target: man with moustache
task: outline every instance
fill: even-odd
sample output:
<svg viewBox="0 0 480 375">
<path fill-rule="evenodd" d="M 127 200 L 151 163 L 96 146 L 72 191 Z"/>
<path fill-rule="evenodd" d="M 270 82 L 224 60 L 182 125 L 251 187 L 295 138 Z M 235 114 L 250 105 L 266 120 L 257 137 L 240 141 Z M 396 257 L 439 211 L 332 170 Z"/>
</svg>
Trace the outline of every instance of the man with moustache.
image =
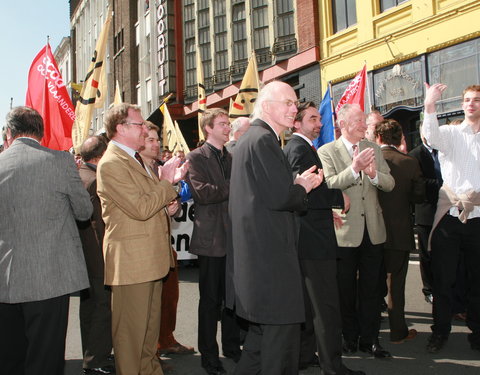
<svg viewBox="0 0 480 375">
<path fill-rule="evenodd" d="M 228 205 L 232 157 L 224 146 L 228 140 L 231 128 L 227 112 L 220 108 L 210 108 L 203 113 L 200 126 L 207 139 L 204 144 L 187 155 L 187 159 L 190 164 L 187 180 L 194 202 L 195 215 L 193 232 L 189 251 L 198 256 L 199 274 L 199 286 L 200 298 L 198 312 L 198 347 L 201 354 L 201 365 L 209 375 L 226 374 L 225 370 L 219 358 L 219 350 L 216 338 L 218 321 L 220 318 L 222 331 L 222 349 L 224 355 L 238 362 L 241 353 L 240 348 L 239 327 L 236 322 L 236 317 L 232 310 L 227 308 L 222 308 L 225 300 L 225 284 L 227 235 L 229 228 Z"/>
<path fill-rule="evenodd" d="M 160 327 L 162 280 L 173 265 L 170 240 L 168 206 L 176 197 L 177 193 L 172 185 L 182 178 L 187 168 L 177 168 L 179 160 L 174 158 L 162 167 L 161 180 L 155 177 L 154 173 L 143 161 L 138 152 L 145 144 L 148 131 L 139 107 L 126 103 L 112 107 L 107 113 L 105 123 L 107 135 L 111 140 L 105 153 L 98 166 L 97 190 L 102 206 L 102 214 L 105 224 L 104 250 L 105 270 L 105 284 L 112 286 L 112 333 L 117 375 L 153 375 L 164 374 L 156 357 L 157 345 Z"/>
<path fill-rule="evenodd" d="M 390 353 L 382 348 L 378 342 L 381 297 L 380 282 L 383 257 L 382 246 L 386 239 L 386 230 L 378 198 L 378 191 L 391 191 L 395 183 L 388 166 L 383 157 L 379 146 L 364 139 L 367 127 L 364 114 L 359 105 L 345 104 L 337 114 L 337 121 L 342 133 L 339 139 L 323 146 L 319 150 L 326 181 L 329 187 L 340 189 L 350 197 L 350 210 L 342 215 L 343 226 L 335 229 L 339 247 L 337 254 L 337 278 L 339 289 L 344 345 L 343 351 L 347 354 L 353 354 L 359 349 L 377 358 L 391 357 Z"/>
<path fill-rule="evenodd" d="M 347 368 L 342 362 L 342 337 L 340 311 L 336 273 L 336 262 L 337 242 L 335 237 L 333 208 L 341 208 L 345 205 L 347 212 L 349 203 L 347 198 L 343 199 L 341 191 L 337 189 L 329 189 L 324 181 L 309 193 L 307 210 L 300 213 L 300 230 L 298 248 L 301 269 L 305 285 L 305 298 L 306 320 L 302 335 L 300 358 L 300 368 L 305 368 L 311 365 L 320 365 L 323 374 L 334 374 L 341 375 L 352 374 L 363 375 L 363 371 L 354 371 Z M 316 165 L 321 175 L 322 171 L 322 165 L 312 141 L 318 137 L 321 129 L 320 114 L 313 102 L 304 102 L 297 106 L 298 111 L 295 119 L 293 136 L 284 148 L 284 152 L 292 167 L 293 174 L 302 173 L 312 165 Z M 318 350 L 319 358 L 313 354 Z M 337 221 L 337 226 L 342 223 Z"/>
<path fill-rule="evenodd" d="M 259 93 L 252 116 L 254 119 L 247 133 L 242 136 L 235 147 L 231 178 L 229 211 L 232 224 L 232 246 L 229 250 L 229 263 L 233 284 L 227 284 L 227 307 L 235 307 L 237 315 L 250 322 L 240 361 L 237 365 L 235 373 L 239 375 L 262 374 L 262 375 L 297 374 L 299 365 L 300 325 L 305 319 L 301 274 L 298 258 L 294 211 L 304 211 L 307 207 L 307 193 L 320 184 L 321 180 L 314 165 L 294 179 L 288 161 L 280 148 L 280 136 L 287 129 L 293 127 L 296 113 L 297 98 L 294 90 L 286 83 L 275 81 L 266 85 Z"/>
</svg>

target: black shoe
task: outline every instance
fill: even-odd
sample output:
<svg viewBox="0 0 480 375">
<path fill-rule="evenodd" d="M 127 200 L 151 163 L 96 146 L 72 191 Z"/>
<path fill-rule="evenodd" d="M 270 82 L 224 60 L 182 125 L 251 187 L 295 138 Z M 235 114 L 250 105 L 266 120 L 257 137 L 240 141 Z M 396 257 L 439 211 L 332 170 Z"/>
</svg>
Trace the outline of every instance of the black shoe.
<svg viewBox="0 0 480 375">
<path fill-rule="evenodd" d="M 203 365 L 202 366 L 208 375 L 225 375 L 226 373 L 226 371 L 220 361 L 219 362 L 214 364 L 210 363 Z"/>
<path fill-rule="evenodd" d="M 426 294 L 425 297 L 425 301 L 430 304 L 433 304 L 433 295 L 431 294 Z"/>
<path fill-rule="evenodd" d="M 343 374 L 348 375 L 366 375 L 365 372 L 364 372 L 360 370 L 353 370 L 346 368 L 346 372 Z"/>
<path fill-rule="evenodd" d="M 375 344 L 360 344 L 359 346 L 359 350 L 363 352 L 367 353 L 375 357 L 376 358 L 391 358 L 392 356 L 389 352 L 383 349 L 383 347 L 377 343 Z"/>
<path fill-rule="evenodd" d="M 448 339 L 448 336 L 443 335 L 434 333 L 432 333 L 429 338 L 428 341 L 426 348 L 429 353 L 436 353 L 440 351 L 443 347 Z"/>
<path fill-rule="evenodd" d="M 237 350 L 239 351 L 231 352 L 225 352 L 223 353 L 224 357 L 231 359 L 236 363 L 238 363 L 241 357 L 241 350 Z"/>
<path fill-rule="evenodd" d="M 319 361 L 319 359 L 317 355 L 314 355 L 310 361 L 308 362 L 300 363 L 299 366 L 299 370 L 305 370 L 310 367 L 318 367 L 320 366 Z"/>
<path fill-rule="evenodd" d="M 85 374 L 96 375 L 100 375 L 115 374 L 115 370 L 114 366 L 109 365 L 107 366 L 101 367 L 99 368 L 83 369 L 83 373 Z"/>
<path fill-rule="evenodd" d="M 348 355 L 349 354 L 353 354 L 357 352 L 358 348 L 358 343 L 355 339 L 355 341 L 345 340 L 343 344 L 343 353 Z"/>
</svg>

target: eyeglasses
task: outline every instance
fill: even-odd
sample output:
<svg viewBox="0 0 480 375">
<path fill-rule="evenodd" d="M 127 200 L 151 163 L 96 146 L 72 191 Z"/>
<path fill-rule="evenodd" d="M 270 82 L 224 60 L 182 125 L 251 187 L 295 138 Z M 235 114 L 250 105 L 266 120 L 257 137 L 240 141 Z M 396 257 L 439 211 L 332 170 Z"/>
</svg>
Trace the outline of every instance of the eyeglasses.
<svg viewBox="0 0 480 375">
<path fill-rule="evenodd" d="M 145 122 L 125 122 L 122 124 L 133 125 L 138 126 L 142 126 L 146 125 Z"/>
<path fill-rule="evenodd" d="M 269 100 L 267 101 L 275 102 L 279 102 L 284 104 L 288 107 L 292 107 L 290 106 L 295 105 L 295 107 L 299 107 L 297 106 L 301 103 L 299 101 L 285 100 Z"/>
</svg>

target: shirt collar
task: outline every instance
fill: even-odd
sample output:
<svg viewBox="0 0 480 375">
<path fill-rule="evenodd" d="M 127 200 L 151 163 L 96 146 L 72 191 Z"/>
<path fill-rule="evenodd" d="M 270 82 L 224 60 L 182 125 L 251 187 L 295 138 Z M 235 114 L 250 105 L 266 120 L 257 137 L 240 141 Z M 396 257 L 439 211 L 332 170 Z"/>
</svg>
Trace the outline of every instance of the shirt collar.
<svg viewBox="0 0 480 375">
<path fill-rule="evenodd" d="M 117 141 L 113 140 L 110 141 L 115 145 L 120 148 L 133 158 L 135 158 L 135 154 L 137 151 Z"/>
<path fill-rule="evenodd" d="M 352 146 L 355 144 L 353 144 L 344 137 L 342 135 L 340 138 L 344 144 L 348 151 L 352 156 L 353 153 L 353 151 Z M 360 143 L 356 143 L 357 147 L 359 144 Z"/>
<path fill-rule="evenodd" d="M 313 143 L 309 138 L 302 134 L 297 132 L 295 132 L 292 134 L 302 138 L 303 139 L 311 146 L 313 146 Z"/>
</svg>

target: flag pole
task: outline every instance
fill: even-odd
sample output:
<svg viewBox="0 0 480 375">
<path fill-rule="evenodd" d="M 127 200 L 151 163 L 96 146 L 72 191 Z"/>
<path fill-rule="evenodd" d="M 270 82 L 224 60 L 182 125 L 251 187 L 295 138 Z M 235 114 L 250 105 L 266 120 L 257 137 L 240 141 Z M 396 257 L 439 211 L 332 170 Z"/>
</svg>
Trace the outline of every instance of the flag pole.
<svg viewBox="0 0 480 375">
<path fill-rule="evenodd" d="M 368 102 L 369 114 L 372 110 L 372 103 L 370 89 L 369 81 L 368 77 L 368 73 L 366 73 L 366 88 L 367 92 Z M 367 66 L 367 62 L 368 61 L 364 60 L 365 66 Z"/>
<path fill-rule="evenodd" d="M 336 129 L 335 113 L 335 109 L 333 99 L 333 93 L 332 88 L 331 81 L 328 81 L 327 87 L 330 93 L 330 99 L 331 115 L 331 119 L 333 126 L 334 139 L 336 139 L 336 134 L 335 127 Z"/>
</svg>

